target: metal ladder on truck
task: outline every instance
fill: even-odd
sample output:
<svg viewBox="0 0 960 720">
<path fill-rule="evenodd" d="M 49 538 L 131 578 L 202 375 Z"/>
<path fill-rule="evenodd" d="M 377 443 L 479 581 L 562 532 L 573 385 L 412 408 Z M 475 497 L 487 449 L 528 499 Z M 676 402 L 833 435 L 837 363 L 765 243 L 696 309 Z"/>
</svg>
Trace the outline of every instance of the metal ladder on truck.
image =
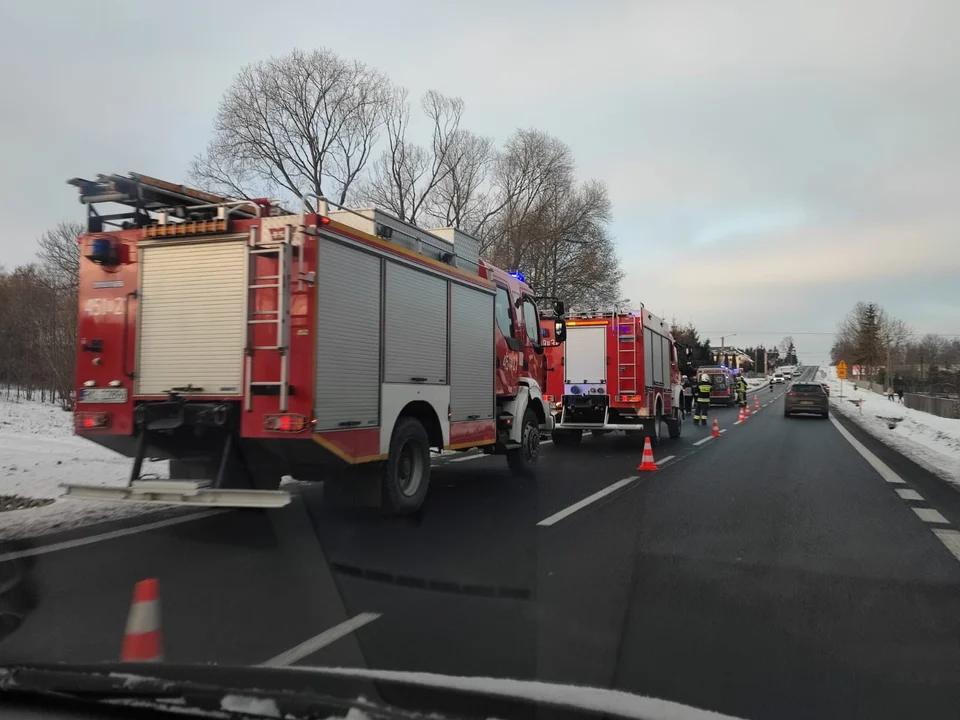
<svg viewBox="0 0 960 720">
<path fill-rule="evenodd" d="M 616 394 L 618 398 L 623 395 L 634 396 L 638 395 L 637 386 L 637 352 L 638 340 L 637 336 L 638 328 L 637 317 L 631 314 L 626 316 L 627 323 L 614 311 L 613 322 L 616 326 L 617 342 L 617 365 L 618 369 L 617 390 Z M 623 332 L 624 327 L 628 328 L 627 333 Z"/>
<path fill-rule="evenodd" d="M 265 394 L 279 394 L 279 413 L 287 412 L 289 396 L 291 282 L 292 256 L 296 248 L 293 242 L 293 225 L 286 224 L 282 241 L 265 241 L 259 235 L 260 228 L 256 226 L 250 228 L 247 251 L 246 329 L 244 383 L 244 410 L 249 413 L 252 409 L 252 396 L 259 390 Z M 254 381 L 255 358 L 262 352 L 274 352 L 279 355 L 280 365 L 279 379 Z M 255 328 L 260 325 L 274 325 L 276 330 L 274 344 L 255 345 Z M 275 289 L 275 301 L 272 309 L 258 309 L 257 300 L 259 291 Z M 258 275 L 258 258 L 276 258 L 277 273 L 273 275 Z"/>
</svg>

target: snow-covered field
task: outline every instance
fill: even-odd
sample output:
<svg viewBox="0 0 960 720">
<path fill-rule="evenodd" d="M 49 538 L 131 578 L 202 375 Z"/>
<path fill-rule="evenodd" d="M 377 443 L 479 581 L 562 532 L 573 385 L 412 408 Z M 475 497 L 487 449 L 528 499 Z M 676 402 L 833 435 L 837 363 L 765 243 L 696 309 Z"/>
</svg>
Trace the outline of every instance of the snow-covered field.
<svg viewBox="0 0 960 720">
<path fill-rule="evenodd" d="M 944 418 L 908 408 L 896 401 L 891 402 L 883 395 L 867 390 L 857 388 L 852 382 L 843 381 L 843 400 L 840 396 L 840 382 L 836 377 L 836 367 L 823 368 L 831 385 L 831 403 L 834 409 L 855 422 L 883 442 L 949 482 L 960 485 L 960 420 Z M 860 400 L 859 406 L 851 401 Z"/>
<path fill-rule="evenodd" d="M 64 482 L 77 482 L 109 486 L 125 484 L 132 463 L 129 459 L 73 435 L 71 414 L 54 405 L 27 401 L 15 402 L 0 399 L 0 498 L 7 496 L 54 501 L 43 506 L 0 512 L 0 538 L 31 536 L 63 530 L 96 521 L 158 511 L 153 507 L 61 499 L 62 489 L 58 486 Z M 167 463 L 144 463 L 144 471 L 164 476 L 168 473 Z"/>
</svg>

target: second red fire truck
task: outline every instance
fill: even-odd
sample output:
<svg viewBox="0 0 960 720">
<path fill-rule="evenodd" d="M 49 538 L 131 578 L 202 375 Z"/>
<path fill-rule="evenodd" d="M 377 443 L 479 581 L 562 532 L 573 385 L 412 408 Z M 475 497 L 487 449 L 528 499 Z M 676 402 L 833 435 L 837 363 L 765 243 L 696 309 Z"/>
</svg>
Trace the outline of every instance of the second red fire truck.
<svg viewBox="0 0 960 720">
<path fill-rule="evenodd" d="M 565 343 L 552 349 L 553 357 L 548 366 L 547 394 L 556 397 L 553 407 L 556 423 L 552 436 L 556 445 L 579 445 L 584 430 L 599 434 L 617 430 L 649 436 L 653 445 L 659 444 L 664 427 L 671 438 L 680 438 L 682 423 L 679 370 L 677 350 L 668 324 L 642 307 L 639 311 L 571 314 L 567 317 Z"/>
<path fill-rule="evenodd" d="M 88 231 L 81 239 L 80 303 L 75 424 L 77 434 L 134 459 L 126 487 L 65 485 L 70 497 L 176 504 L 267 507 L 285 505 L 291 497 L 278 487 L 283 476 L 326 481 L 325 491 L 351 493 L 392 513 L 411 513 L 422 505 L 430 479 L 431 448 L 503 454 L 514 473 L 531 473 L 537 463 L 541 431 L 551 431 L 554 419 L 542 396 L 547 367 L 537 300 L 521 276 L 500 270 L 479 258 L 477 240 L 453 228 L 423 230 L 376 209 L 330 209 L 323 199 L 292 214 L 268 199 L 234 200 L 132 173 L 72 180 L 88 210 Z M 143 476 L 145 458 L 170 459 L 170 480 Z M 562 302 L 550 305 L 561 341 L 564 329 Z"/>
</svg>

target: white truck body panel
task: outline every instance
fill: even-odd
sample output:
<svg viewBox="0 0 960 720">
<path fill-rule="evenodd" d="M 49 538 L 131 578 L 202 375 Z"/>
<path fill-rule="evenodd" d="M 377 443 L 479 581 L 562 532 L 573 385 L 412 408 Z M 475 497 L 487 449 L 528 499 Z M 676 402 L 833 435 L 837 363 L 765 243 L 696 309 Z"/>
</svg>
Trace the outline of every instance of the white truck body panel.
<svg viewBox="0 0 960 720">
<path fill-rule="evenodd" d="M 564 382 L 570 384 L 600 384 L 606 382 L 606 341 L 607 325 L 600 326 L 572 326 L 568 327 L 565 345 Z"/>
</svg>

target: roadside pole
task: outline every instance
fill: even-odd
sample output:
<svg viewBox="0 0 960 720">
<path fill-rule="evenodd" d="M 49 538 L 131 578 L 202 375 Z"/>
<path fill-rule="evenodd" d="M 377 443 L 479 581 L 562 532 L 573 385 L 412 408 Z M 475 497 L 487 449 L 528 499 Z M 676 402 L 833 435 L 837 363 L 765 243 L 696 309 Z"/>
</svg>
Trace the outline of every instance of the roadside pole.
<svg viewBox="0 0 960 720">
<path fill-rule="evenodd" d="M 840 382 L 840 399 L 844 398 L 843 397 L 843 381 L 846 377 L 847 373 L 847 365 L 842 359 L 837 365 L 837 375 Z"/>
</svg>

